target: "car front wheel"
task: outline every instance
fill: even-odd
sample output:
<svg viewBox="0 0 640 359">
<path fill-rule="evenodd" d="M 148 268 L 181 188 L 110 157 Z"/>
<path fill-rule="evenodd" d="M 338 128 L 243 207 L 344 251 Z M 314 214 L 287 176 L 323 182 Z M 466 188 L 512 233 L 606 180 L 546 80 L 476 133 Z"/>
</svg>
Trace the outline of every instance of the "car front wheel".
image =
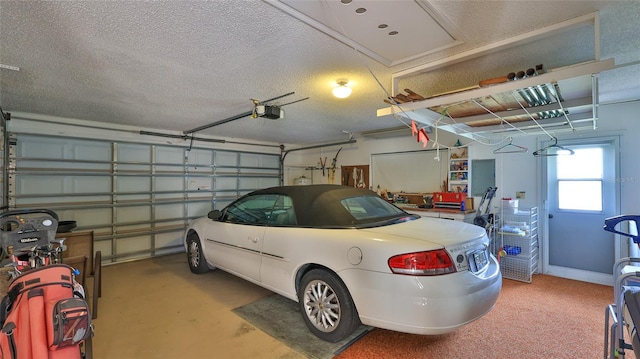
<svg viewBox="0 0 640 359">
<path fill-rule="evenodd" d="M 298 294 L 299 305 L 306 324 L 312 333 L 323 340 L 331 342 L 337 342 L 351 335 L 360 323 L 354 303 L 345 285 L 333 274 L 321 269 L 313 269 L 303 276 Z"/>
<path fill-rule="evenodd" d="M 189 267 L 192 273 L 201 274 L 207 272 L 209 269 L 203 254 L 200 239 L 196 233 L 190 233 L 187 238 L 187 256 Z"/>
</svg>

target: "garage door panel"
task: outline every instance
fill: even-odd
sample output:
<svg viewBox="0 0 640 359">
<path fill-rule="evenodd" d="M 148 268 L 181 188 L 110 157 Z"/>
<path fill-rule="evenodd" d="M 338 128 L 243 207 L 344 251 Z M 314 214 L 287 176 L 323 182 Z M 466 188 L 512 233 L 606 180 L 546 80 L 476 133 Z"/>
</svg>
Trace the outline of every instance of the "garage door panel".
<svg viewBox="0 0 640 359">
<path fill-rule="evenodd" d="M 80 160 L 95 161 L 97 160 L 102 161 L 111 161 L 111 144 L 106 142 L 92 141 L 79 141 L 75 140 L 71 142 L 66 141 L 68 146 L 72 148 L 69 152 L 73 152 L 72 158 Z"/>
<path fill-rule="evenodd" d="M 16 194 L 67 194 L 78 193 L 82 194 L 101 193 L 109 193 L 111 186 L 109 177 L 87 176 L 57 176 L 53 175 L 43 176 L 27 175 L 25 176 L 19 176 L 16 181 Z"/>
<path fill-rule="evenodd" d="M 18 157 L 61 159 L 68 159 L 98 161 L 111 161 L 111 146 L 108 142 L 94 141 L 90 141 L 77 139 L 70 141 L 66 138 L 62 138 L 25 135 L 21 136 L 16 148 Z"/>
<path fill-rule="evenodd" d="M 239 165 L 242 167 L 254 167 L 275 168 L 279 168 L 279 157 L 271 155 L 258 154 L 252 153 L 241 153 L 239 161 L 240 161 Z"/>
<path fill-rule="evenodd" d="M 149 236 L 137 236 L 133 237 L 118 238 L 116 241 L 118 254 L 125 254 L 133 252 L 143 251 L 151 249 L 151 241 Z"/>
<path fill-rule="evenodd" d="M 95 241 L 94 239 L 94 251 L 101 251 L 101 255 L 103 259 L 106 258 L 110 257 L 114 254 L 112 250 L 112 246 L 111 241 Z"/>
<path fill-rule="evenodd" d="M 256 177 L 254 178 L 240 178 L 239 185 L 240 189 L 253 188 L 264 188 L 276 186 L 280 183 L 278 178 L 266 178 Z"/>
<path fill-rule="evenodd" d="M 147 164 L 151 162 L 151 146 L 149 145 L 138 144 L 124 143 L 119 143 L 117 147 L 117 157 L 118 161 L 125 162 L 139 162 Z"/>
<path fill-rule="evenodd" d="M 187 215 L 190 218 L 202 216 L 206 216 L 208 212 L 212 209 L 211 206 L 211 202 L 209 201 L 203 202 L 205 201 L 201 202 L 195 202 L 188 206 Z"/>
<path fill-rule="evenodd" d="M 155 207 L 155 216 L 156 220 L 163 220 L 170 219 L 178 217 L 183 217 L 184 209 L 184 203 L 176 203 L 174 204 L 157 204 Z"/>
<path fill-rule="evenodd" d="M 71 182 L 72 184 L 72 188 L 69 188 L 67 193 L 84 193 L 88 194 L 93 193 L 107 193 L 111 191 L 111 180 L 109 177 L 99 176 L 75 176 Z"/>
<path fill-rule="evenodd" d="M 16 195 L 28 194 L 32 195 L 54 193 L 52 194 L 65 193 L 65 177 L 61 177 L 51 176 L 47 178 L 41 177 L 28 177 L 19 177 L 16 181 Z"/>
<path fill-rule="evenodd" d="M 149 193 L 141 193 L 137 194 L 121 194 L 117 196 L 117 202 L 121 204 L 125 204 L 139 202 L 137 203 L 143 202 L 147 202 L 147 203 L 151 201 L 151 194 Z"/>
<path fill-rule="evenodd" d="M 278 170 L 270 169 L 250 168 L 242 168 L 238 171 L 240 175 L 249 175 L 253 176 L 260 175 L 276 175 L 278 174 Z"/>
<path fill-rule="evenodd" d="M 213 179 L 208 177 L 198 177 L 194 178 L 192 177 L 188 179 L 188 190 L 192 191 L 196 190 L 210 190 L 212 187 Z"/>
<path fill-rule="evenodd" d="M 238 183 L 237 178 L 233 177 L 220 177 L 215 179 L 215 189 L 218 190 L 236 190 L 238 185 Z"/>
<path fill-rule="evenodd" d="M 120 142 L 113 138 L 93 139 L 8 133 L 13 140 L 8 163 L 17 169 L 10 179 L 9 208 L 46 208 L 54 210 L 62 220 L 75 220 L 78 226 L 74 231 L 95 231 L 94 250 L 101 250 L 104 262 L 114 262 L 180 251 L 183 229 L 190 219 L 206 215 L 213 208 L 221 209 L 239 196 L 257 189 L 279 184 L 279 154 L 267 154 L 215 148 L 186 148 L 180 145 Z"/>
<path fill-rule="evenodd" d="M 155 151 L 156 163 L 162 163 L 183 164 L 185 156 L 184 148 L 180 147 L 156 146 Z"/>
<path fill-rule="evenodd" d="M 215 156 L 215 160 L 214 164 L 217 166 L 228 166 L 233 167 L 238 166 L 238 155 L 236 152 L 220 151 L 216 151 Z"/>
<path fill-rule="evenodd" d="M 182 191 L 184 188 L 184 179 L 179 177 L 156 177 L 154 180 L 154 187 L 156 191 Z"/>
<path fill-rule="evenodd" d="M 65 148 L 66 143 L 65 142 L 55 138 L 45 138 L 26 136 L 22 136 L 20 142 L 18 142 L 16 148 L 18 157 L 47 158 L 51 158 L 60 159 L 64 158 Z"/>
<path fill-rule="evenodd" d="M 134 192 L 150 192 L 151 188 L 150 179 L 145 177 L 136 177 L 128 176 L 130 177 L 121 176 L 116 177 L 116 191 L 119 192 L 129 193 Z"/>
<path fill-rule="evenodd" d="M 130 223 L 132 222 L 151 221 L 151 205 L 148 206 L 136 206 L 118 207 L 116 211 L 116 215 L 118 222 Z"/>
<path fill-rule="evenodd" d="M 74 162 L 76 159 L 61 160 L 55 159 L 45 159 L 43 160 L 20 160 L 16 161 L 18 167 L 20 171 L 34 171 L 53 170 L 63 168 L 67 171 L 71 171 L 81 173 L 100 172 L 106 174 L 108 174 L 111 168 L 111 163 L 100 163 Z"/>
<path fill-rule="evenodd" d="M 213 171 L 213 166 L 209 164 L 205 164 L 199 165 L 189 164 L 191 165 L 185 166 L 187 174 L 188 174 L 205 175 L 203 176 L 209 175 L 214 172 Z"/>
<path fill-rule="evenodd" d="M 56 212 L 61 220 L 75 220 L 78 225 L 86 226 L 94 228 L 97 228 L 105 226 L 109 226 L 113 223 L 112 216 L 112 212 L 111 208 L 84 208 L 82 209 L 56 210 Z"/>
<path fill-rule="evenodd" d="M 111 196 L 89 196 L 80 198 L 75 196 L 55 197 L 55 203 L 51 203 L 52 198 L 43 196 L 36 196 L 34 197 L 16 198 L 15 201 L 16 207 L 25 208 L 44 207 L 53 210 L 57 213 L 59 212 L 58 207 L 63 206 L 75 206 L 80 205 L 83 211 L 86 209 L 86 204 L 88 201 L 92 201 L 101 205 L 108 204 L 111 200 Z"/>
<path fill-rule="evenodd" d="M 117 168 L 117 172 L 124 175 L 129 174 L 137 174 L 146 175 L 151 172 L 151 167 L 150 165 L 138 164 L 118 164 Z"/>
<path fill-rule="evenodd" d="M 177 246 L 179 248 L 182 244 L 182 239 L 183 231 L 177 231 L 173 232 L 156 234 L 155 239 L 156 249 L 159 250 L 167 247 L 170 251 L 175 252 Z"/>
<path fill-rule="evenodd" d="M 188 163 L 190 164 L 205 165 L 209 165 L 213 164 L 213 157 L 214 155 L 212 150 L 200 149 L 193 149 L 187 152 Z"/>
</svg>

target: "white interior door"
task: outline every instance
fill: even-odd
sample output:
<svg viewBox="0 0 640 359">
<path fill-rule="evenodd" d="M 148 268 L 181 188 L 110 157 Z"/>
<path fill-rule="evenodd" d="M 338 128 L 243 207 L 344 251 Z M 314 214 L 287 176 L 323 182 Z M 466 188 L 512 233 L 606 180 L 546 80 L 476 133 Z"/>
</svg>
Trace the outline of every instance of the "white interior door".
<svg viewBox="0 0 640 359">
<path fill-rule="evenodd" d="M 618 211 L 618 188 L 616 179 L 617 167 L 617 138 L 598 139 L 584 139 L 568 141 L 559 144 L 575 151 L 574 155 L 562 155 L 545 157 L 547 177 L 547 212 L 548 234 L 544 254 L 544 262 L 545 273 L 568 278 L 603 284 L 612 284 L 612 268 L 616 258 L 616 237 L 611 233 L 603 230 L 604 219 L 616 215 Z"/>
</svg>

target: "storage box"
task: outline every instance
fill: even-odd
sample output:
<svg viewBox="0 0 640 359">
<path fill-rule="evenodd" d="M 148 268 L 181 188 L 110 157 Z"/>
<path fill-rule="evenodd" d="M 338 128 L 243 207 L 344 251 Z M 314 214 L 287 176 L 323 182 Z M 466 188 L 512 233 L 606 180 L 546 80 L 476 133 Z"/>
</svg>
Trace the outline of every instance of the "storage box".
<svg viewBox="0 0 640 359">
<path fill-rule="evenodd" d="M 463 192 L 435 192 L 433 198 L 434 202 L 455 202 L 459 204 L 463 201 L 465 201 L 467 197 L 467 194 Z"/>
<path fill-rule="evenodd" d="M 473 210 L 475 208 L 474 205 L 474 198 L 472 197 L 468 197 L 470 198 L 466 198 L 466 210 Z"/>
<path fill-rule="evenodd" d="M 436 208 L 461 209 L 461 203 L 466 201 L 467 194 L 462 192 L 435 192 L 433 198 L 434 207 Z"/>
<path fill-rule="evenodd" d="M 508 199 L 502 199 L 502 209 L 503 213 L 505 213 L 514 214 L 518 212 L 518 200 Z"/>
</svg>

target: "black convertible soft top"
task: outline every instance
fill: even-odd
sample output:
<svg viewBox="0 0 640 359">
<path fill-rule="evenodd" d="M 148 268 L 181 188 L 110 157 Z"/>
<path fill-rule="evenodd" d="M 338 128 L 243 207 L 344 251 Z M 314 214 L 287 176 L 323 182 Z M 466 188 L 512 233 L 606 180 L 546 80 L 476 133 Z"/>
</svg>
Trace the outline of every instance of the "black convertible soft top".
<svg viewBox="0 0 640 359">
<path fill-rule="evenodd" d="M 298 226 L 303 227 L 330 228 L 353 227 L 357 224 L 354 218 L 341 203 L 341 199 L 364 196 L 377 196 L 376 192 L 366 189 L 361 189 L 340 185 L 318 184 L 316 185 L 286 186 L 267 188 L 253 192 L 247 195 L 264 194 L 280 194 L 289 196 L 292 199 L 297 218 Z"/>
</svg>

